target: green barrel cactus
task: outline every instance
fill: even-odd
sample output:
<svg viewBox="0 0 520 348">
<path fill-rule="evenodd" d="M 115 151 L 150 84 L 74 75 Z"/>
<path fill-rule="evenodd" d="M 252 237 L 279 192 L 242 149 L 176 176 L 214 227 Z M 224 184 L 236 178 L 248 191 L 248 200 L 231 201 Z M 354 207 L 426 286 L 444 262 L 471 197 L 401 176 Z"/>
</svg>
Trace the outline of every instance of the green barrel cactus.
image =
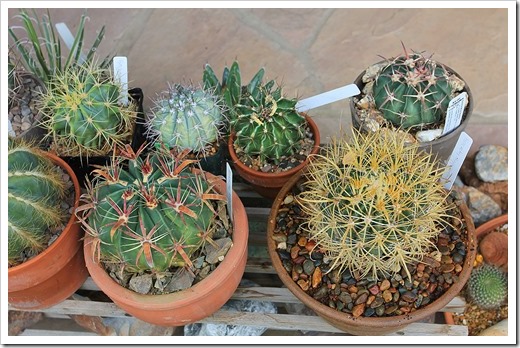
<svg viewBox="0 0 520 348">
<path fill-rule="evenodd" d="M 377 109 L 383 113 L 384 118 L 396 126 L 405 129 L 434 124 L 444 119 L 450 101 L 454 96 L 454 90 L 451 83 L 452 75 L 444 66 L 418 53 L 408 54 L 405 49 L 405 55 L 396 57 L 383 66 L 381 70 L 377 75 L 373 87 L 373 97 Z"/>
<path fill-rule="evenodd" d="M 147 132 L 158 143 L 166 145 L 170 148 L 177 147 L 182 150 L 187 149 L 197 153 L 205 154 L 207 146 L 218 141 L 222 132 L 222 128 L 225 124 L 225 118 L 220 100 L 213 92 L 190 86 L 183 86 L 179 84 L 173 84 L 154 101 L 154 106 L 151 110 L 151 114 L 148 118 L 146 124 Z"/>
<path fill-rule="evenodd" d="M 8 150 L 8 259 L 9 265 L 15 265 L 21 261 L 22 254 L 26 249 L 35 252 L 41 252 L 46 246 L 46 238 L 49 234 L 49 230 L 57 227 L 63 222 L 65 217 L 60 205 L 65 195 L 65 186 L 60 173 L 55 166 L 41 151 L 22 141 L 9 139 Z"/>
<path fill-rule="evenodd" d="M 135 124 L 137 114 L 135 105 L 124 106 L 120 104 L 120 98 L 121 86 L 115 82 L 108 70 L 97 67 L 95 63 L 89 63 L 66 70 L 62 73 L 58 73 L 50 83 L 50 87 L 41 99 L 41 106 L 45 121 L 42 124 L 47 131 L 47 138 L 51 138 L 53 147 L 60 156 L 103 156 L 110 152 L 113 148 L 129 142 L 131 138 Z"/>
<path fill-rule="evenodd" d="M 136 154 L 128 145 L 120 154 L 112 165 L 96 171 L 96 175 L 88 191 L 82 198 L 87 203 L 77 209 L 77 215 L 84 225 L 86 232 L 93 236 L 95 241 L 94 250 L 100 261 L 121 264 L 124 269 L 130 272 L 148 271 L 161 272 L 173 266 L 192 265 L 190 256 L 207 241 L 211 241 L 216 215 L 211 201 L 225 200 L 225 197 L 214 192 L 211 184 L 200 174 L 196 174 L 188 170 L 191 160 L 183 160 L 186 151 L 176 157 L 153 150 L 145 159 L 139 156 L 144 147 L 140 148 Z M 122 166 L 125 160 L 129 161 L 127 169 Z"/>
<path fill-rule="evenodd" d="M 323 155 L 316 155 L 311 157 L 305 184 L 306 189 L 296 197 L 309 219 L 305 229 L 318 247 L 324 250 L 331 261 L 331 269 L 336 268 L 341 272 L 346 269 L 359 273 L 361 277 L 368 276 L 377 279 L 403 271 L 411 278 L 408 265 L 422 260 L 435 246 L 432 240 L 440 233 L 439 224 L 448 224 L 450 207 L 446 200 L 446 193 L 440 182 L 443 171 L 430 161 L 431 154 L 419 151 L 416 145 L 406 145 L 403 137 L 387 130 L 362 134 L 354 130 L 351 141 L 346 138 L 334 139 Z"/>
<path fill-rule="evenodd" d="M 467 289 L 469 297 L 480 307 L 484 309 L 491 309 L 496 308 L 503 304 L 507 296 L 508 289 L 507 282 L 507 274 L 500 269 L 499 267 L 488 264 L 484 264 L 481 266 L 473 269 L 467 284 Z"/>
</svg>

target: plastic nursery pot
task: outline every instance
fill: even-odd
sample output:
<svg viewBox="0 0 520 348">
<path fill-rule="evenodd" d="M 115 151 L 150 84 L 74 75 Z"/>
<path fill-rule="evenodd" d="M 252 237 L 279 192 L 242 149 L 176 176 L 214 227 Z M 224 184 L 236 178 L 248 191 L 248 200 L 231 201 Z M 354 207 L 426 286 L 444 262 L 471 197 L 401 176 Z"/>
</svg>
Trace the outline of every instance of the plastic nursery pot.
<svg viewBox="0 0 520 348">
<path fill-rule="evenodd" d="M 473 96 L 469 87 L 465 80 L 463 80 L 461 76 L 449 67 L 445 66 L 448 71 L 464 81 L 465 85 L 463 92 L 468 93 L 468 103 L 464 112 L 462 121 L 460 125 L 449 133 L 438 138 L 432 141 L 422 143 L 419 147 L 421 149 L 429 152 L 437 156 L 439 160 L 447 162 L 454 149 L 459 137 L 469 122 L 473 108 Z M 350 109 L 353 126 L 357 129 L 362 129 L 364 132 L 369 130 L 362 124 L 357 111 L 355 98 L 350 98 Z M 362 92 L 365 85 L 362 79 L 366 71 L 365 69 L 354 81 L 354 82 Z M 360 98 L 364 96 L 363 92 L 360 97 Z"/>
<path fill-rule="evenodd" d="M 233 244 L 224 259 L 213 272 L 203 280 L 188 289 L 168 294 L 156 295 L 143 295 L 130 290 L 123 287 L 113 280 L 93 257 L 92 248 L 92 237 L 87 235 L 84 242 L 84 252 L 86 264 L 93 280 L 104 293 L 111 298 L 116 305 L 137 318 L 152 324 L 164 326 L 183 326 L 200 320 L 211 315 L 223 306 L 233 294 L 238 286 L 244 272 L 247 258 L 248 221 L 245 209 L 237 194 L 233 191 Z M 210 180 L 215 180 L 215 189 L 224 195 L 226 191 L 225 182 L 209 173 L 205 173 Z"/>
<path fill-rule="evenodd" d="M 228 144 L 228 148 L 231 159 L 237 172 L 241 177 L 252 185 L 255 190 L 264 197 L 274 199 L 284 184 L 295 174 L 306 166 L 309 160 L 308 158 L 298 166 L 280 173 L 265 173 L 260 171 L 254 170 L 250 168 L 240 161 L 234 148 L 235 135 L 229 136 Z M 315 122 L 306 114 L 302 113 L 305 117 L 313 135 L 314 143 L 311 154 L 317 154 L 319 150 L 320 140 L 320 135 L 319 130 Z"/>
<path fill-rule="evenodd" d="M 201 169 L 205 171 L 218 176 L 219 175 L 226 176 L 226 169 L 225 165 L 227 161 L 228 155 L 228 149 L 225 142 L 221 141 L 218 146 L 218 149 L 216 153 L 212 155 L 200 158 L 199 157 L 199 162 Z"/>
<path fill-rule="evenodd" d="M 21 264 L 8 269 L 8 302 L 12 307 L 20 309 L 33 310 L 47 308 L 57 304 L 71 296 L 85 281 L 88 275 L 84 260 L 82 243 L 83 232 L 75 214 L 71 214 L 67 224 L 60 235 L 53 244 L 35 257 Z M 52 162 L 66 170 L 73 182 L 75 195 L 74 204 L 74 210 L 78 207 L 80 195 L 80 187 L 77 178 L 71 168 L 60 158 L 52 154 L 46 153 Z"/>
<path fill-rule="evenodd" d="M 361 316 L 356 318 L 346 313 L 335 310 L 326 305 L 319 302 L 302 290 L 286 271 L 276 249 L 276 242 L 272 239 L 276 226 L 276 218 L 282 202 L 286 196 L 306 172 L 302 170 L 292 177 L 282 188 L 273 203 L 270 215 L 268 220 L 267 237 L 268 250 L 274 269 L 286 287 L 302 302 L 325 320 L 335 327 L 352 335 L 383 335 L 401 330 L 411 323 L 424 319 L 434 314 L 445 306 L 460 292 L 470 275 L 475 257 L 476 248 L 475 235 L 475 230 L 468 207 L 461 201 L 459 207 L 467 225 L 468 250 L 458 282 L 454 283 L 446 292 L 437 299 L 424 307 L 406 315 L 383 317 L 365 317 Z"/>
<path fill-rule="evenodd" d="M 477 243 L 479 243 L 488 235 L 496 229 L 507 223 L 508 223 L 508 214 L 505 214 L 490 220 L 476 228 L 475 233 L 477 239 Z M 493 253 L 500 254 L 507 254 L 508 245 L 501 240 L 494 246 Z M 451 312 L 444 312 L 444 318 L 446 323 L 452 325 L 454 324 L 453 313 Z M 499 265 L 507 272 L 507 263 L 504 265 Z"/>
<path fill-rule="evenodd" d="M 107 154 L 106 156 L 99 156 L 83 157 L 61 156 L 70 166 L 76 174 L 79 180 L 81 188 L 85 188 L 85 178 L 93 179 L 91 172 L 94 166 L 104 166 L 111 163 L 111 154 Z M 142 90 L 139 88 L 133 88 L 128 91 L 130 96 L 137 107 L 137 115 L 136 122 L 132 136 L 131 145 L 134 151 L 137 151 L 141 145 L 145 142 L 144 129 L 143 130 L 144 118 L 144 113 L 143 104 L 144 96 Z"/>
</svg>

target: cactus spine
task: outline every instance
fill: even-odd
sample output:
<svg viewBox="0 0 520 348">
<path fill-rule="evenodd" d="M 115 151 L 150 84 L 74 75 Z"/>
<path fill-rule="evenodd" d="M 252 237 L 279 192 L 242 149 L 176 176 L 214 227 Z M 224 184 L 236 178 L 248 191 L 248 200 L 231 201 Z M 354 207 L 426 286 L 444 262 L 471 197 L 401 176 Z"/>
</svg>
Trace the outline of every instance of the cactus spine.
<svg viewBox="0 0 520 348">
<path fill-rule="evenodd" d="M 36 252 L 42 251 L 46 245 L 45 238 L 49 230 L 58 226 L 65 219 L 61 207 L 61 202 L 65 194 L 65 184 L 55 166 L 41 151 L 22 141 L 9 139 L 8 152 L 8 257 L 10 266 L 20 262 L 22 252 L 27 249 Z"/>
<path fill-rule="evenodd" d="M 374 278 L 379 278 L 405 270 L 410 278 L 407 264 L 420 261 L 435 247 L 432 240 L 439 232 L 438 223 L 446 223 L 447 213 L 446 193 L 439 182 L 443 171 L 430 161 L 431 155 L 419 151 L 415 145 L 405 145 L 404 139 L 393 132 L 385 131 L 362 134 L 355 132 L 350 143 L 344 138 L 334 140 L 324 154 L 311 157 L 305 189 L 297 198 L 308 217 L 307 231 L 318 247 L 324 249 L 331 260 L 331 268 L 338 268 L 340 272 L 346 269 L 360 273 L 361 277 L 368 275 Z"/>
<path fill-rule="evenodd" d="M 472 272 L 467 284 L 467 290 L 470 297 L 478 306 L 484 309 L 490 309 L 498 307 L 503 303 L 507 296 L 507 274 L 495 266 L 488 264 L 483 264 L 483 265 L 472 270 Z"/>
<path fill-rule="evenodd" d="M 220 101 L 211 91 L 193 87 L 174 84 L 157 99 L 146 124 L 148 133 L 159 143 L 166 145 L 170 148 L 177 147 L 181 150 L 188 149 L 194 152 L 205 154 L 207 146 L 219 140 L 222 128 L 225 123 L 225 119 Z"/>
<path fill-rule="evenodd" d="M 77 209 L 77 214 L 89 234 L 95 238 L 95 251 L 100 259 L 105 262 L 120 263 L 124 269 L 130 272 L 146 271 L 161 272 L 173 266 L 191 265 L 190 256 L 203 245 L 205 241 L 211 240 L 216 215 L 211 202 L 217 200 L 225 200 L 224 196 L 214 193 L 210 182 L 206 181 L 202 174 L 196 174 L 188 170 L 189 164 L 196 161 L 183 160 L 187 150 L 174 158 L 163 153 L 151 153 L 145 158 L 138 157 L 144 147 L 135 152 L 127 145 L 112 166 L 97 170 L 93 183 L 87 194 L 82 197 L 87 204 Z M 123 168 L 123 160 L 128 160 L 128 170 Z"/>
<path fill-rule="evenodd" d="M 57 153 L 62 156 L 93 156 L 106 155 L 117 145 L 121 145 L 129 141 L 135 124 L 136 114 L 135 107 L 131 105 L 127 107 L 119 104 L 120 86 L 111 78 L 110 71 L 97 67 L 93 62 L 69 69 L 57 75 L 50 83 L 50 87 L 42 97 L 41 105 L 45 120 L 42 125 L 48 130 L 47 137 L 51 138 Z"/>
</svg>

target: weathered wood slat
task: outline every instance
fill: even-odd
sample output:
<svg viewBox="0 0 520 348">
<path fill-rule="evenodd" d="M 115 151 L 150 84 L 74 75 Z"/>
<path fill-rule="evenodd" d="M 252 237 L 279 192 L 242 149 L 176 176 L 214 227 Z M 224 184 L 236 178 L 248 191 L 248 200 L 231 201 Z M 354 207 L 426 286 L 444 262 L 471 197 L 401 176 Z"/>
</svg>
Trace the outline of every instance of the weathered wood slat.
<svg viewBox="0 0 520 348">
<path fill-rule="evenodd" d="M 97 336 L 97 334 L 93 332 L 83 331 L 56 330 L 31 329 L 27 329 L 19 336 Z"/>
</svg>

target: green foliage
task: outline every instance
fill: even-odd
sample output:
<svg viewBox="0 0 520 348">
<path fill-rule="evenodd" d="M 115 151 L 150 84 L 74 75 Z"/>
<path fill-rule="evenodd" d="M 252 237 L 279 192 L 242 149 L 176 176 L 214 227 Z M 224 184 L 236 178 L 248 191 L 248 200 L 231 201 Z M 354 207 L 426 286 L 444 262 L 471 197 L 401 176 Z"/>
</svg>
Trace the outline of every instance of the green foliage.
<svg viewBox="0 0 520 348">
<path fill-rule="evenodd" d="M 383 114 L 384 118 L 396 126 L 406 129 L 413 127 L 421 127 L 439 122 L 445 118 L 448 105 L 453 96 L 453 89 L 450 83 L 451 73 L 441 64 L 418 53 L 408 54 L 405 49 L 405 54 L 389 61 L 377 75 L 373 87 L 373 95 L 376 106 Z"/>
<path fill-rule="evenodd" d="M 203 174 L 196 174 L 188 168 L 193 161 L 184 159 L 185 151 L 178 155 L 164 152 L 151 152 L 144 158 L 139 156 L 144 147 L 135 153 L 128 145 L 120 154 L 112 165 L 95 171 L 96 176 L 87 193 L 82 197 L 86 204 L 77 210 L 77 215 L 89 234 L 95 238 L 94 251 L 103 262 L 120 263 L 122 268 L 130 272 L 149 270 L 153 272 L 162 272 L 173 266 L 191 265 L 190 256 L 207 241 L 211 242 L 216 214 L 211 201 L 225 200 L 224 196 L 215 193 L 211 182 L 207 181 Z M 127 169 L 122 164 L 128 159 Z"/>
<path fill-rule="evenodd" d="M 508 289 L 507 284 L 507 274 L 497 267 L 489 264 L 484 264 L 481 266 L 473 269 L 467 284 L 467 290 L 470 297 L 478 306 L 484 309 L 491 309 L 496 308 L 503 304 L 507 296 Z"/>
<path fill-rule="evenodd" d="M 54 76 L 67 70 L 71 67 L 80 64 L 87 63 L 93 60 L 95 53 L 103 38 L 105 29 L 103 26 L 97 35 L 92 45 L 84 57 L 83 55 L 85 22 L 88 18 L 85 13 L 81 16 L 71 49 L 67 56 L 63 52 L 58 34 L 55 31 L 54 26 L 49 11 L 40 18 L 34 9 L 31 16 L 26 10 L 22 9 L 17 17 L 23 22 L 21 27 L 18 26 L 9 28 L 10 37 L 14 40 L 16 51 L 20 59 L 26 70 L 31 72 L 38 77 L 46 84 L 50 83 Z M 99 66 L 106 67 L 110 62 L 108 56 Z M 20 36 L 15 32 L 19 28 L 24 31 L 25 36 Z"/>
<path fill-rule="evenodd" d="M 367 275 L 376 278 L 400 272 L 403 268 L 410 278 L 408 264 L 421 261 L 434 247 L 433 239 L 439 234 L 439 224 L 446 224 L 448 206 L 445 192 L 440 181 L 443 170 L 429 160 L 431 155 L 421 151 L 414 145 L 407 145 L 402 137 L 393 132 L 383 131 L 362 134 L 355 131 L 351 141 L 345 138 L 334 139 L 323 155 L 316 155 L 311 157 L 304 191 L 297 198 L 308 217 L 307 231 L 310 237 L 317 242 L 317 247 L 323 249 L 331 260 L 331 267 L 342 271 L 347 268 L 352 272 L 359 272 L 362 278 Z"/>
<path fill-rule="evenodd" d="M 119 103 L 121 86 L 112 77 L 109 70 L 98 68 L 94 62 L 74 67 L 56 75 L 50 83 L 50 86 L 40 100 L 41 110 L 45 117 L 42 125 L 47 131 L 46 137 L 51 139 L 58 154 L 62 156 L 83 156 L 88 157 L 108 154 L 117 145 L 128 143 L 133 131 L 137 114 L 135 105 L 124 106 Z"/>
<path fill-rule="evenodd" d="M 65 187 L 60 173 L 52 162 L 41 151 L 22 141 L 9 138 L 8 151 L 8 259 L 10 265 L 15 265 L 21 261 L 22 252 L 29 250 L 36 252 L 42 251 L 46 247 L 45 238 L 49 234 L 49 229 L 56 228 L 65 219 L 61 207 L 62 200 L 65 194 Z"/>
<path fill-rule="evenodd" d="M 148 133 L 152 135 L 157 143 L 163 144 L 171 148 L 177 147 L 181 150 L 187 149 L 204 155 L 208 146 L 219 140 L 225 120 L 219 98 L 209 90 L 204 90 L 190 86 L 186 87 L 179 84 L 173 84 L 154 101 L 155 105 L 151 110 L 151 115 L 147 120 L 146 126 Z"/>
</svg>

